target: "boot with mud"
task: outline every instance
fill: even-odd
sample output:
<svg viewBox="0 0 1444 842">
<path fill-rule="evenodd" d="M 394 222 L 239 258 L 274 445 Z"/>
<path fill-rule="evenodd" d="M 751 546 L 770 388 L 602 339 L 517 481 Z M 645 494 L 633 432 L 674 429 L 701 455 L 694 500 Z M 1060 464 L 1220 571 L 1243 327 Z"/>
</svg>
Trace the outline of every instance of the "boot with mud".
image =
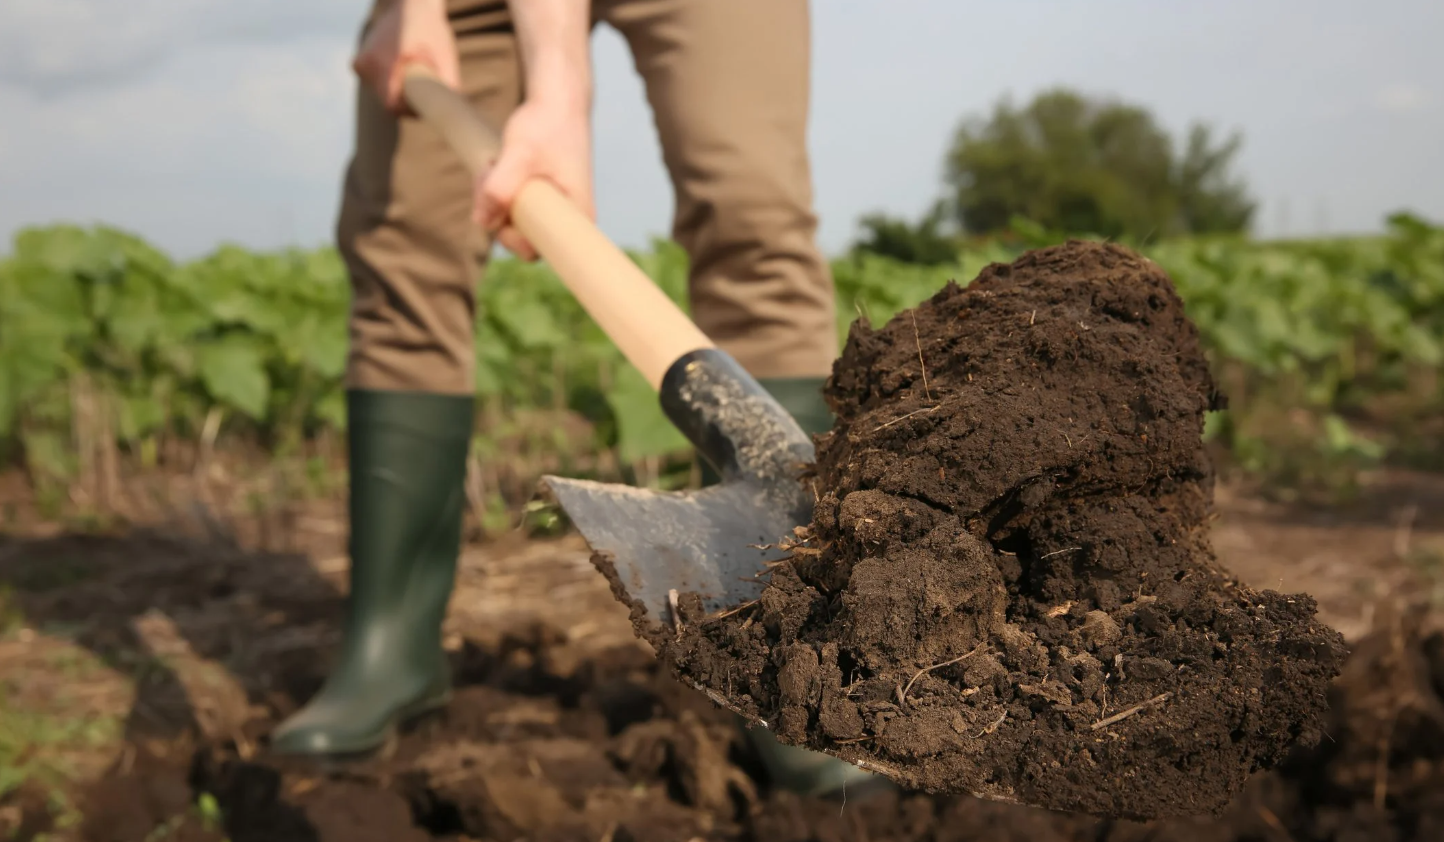
<svg viewBox="0 0 1444 842">
<path fill-rule="evenodd" d="M 766 770 L 770 783 L 777 788 L 801 795 L 853 801 L 897 787 L 890 780 L 828 755 L 781 743 L 765 728 L 744 726 L 743 731 Z M 814 435 L 828 431 L 834 421 L 822 393 L 826 378 L 759 378 L 759 382 L 797 422 L 805 432 Z M 709 486 L 720 482 L 720 476 L 704 461 L 699 460 L 702 486 Z"/>
<path fill-rule="evenodd" d="M 460 547 L 466 457 L 472 428 L 474 402 L 471 397 L 407 392 L 355 390 L 348 392 L 348 437 L 350 468 L 350 589 L 340 658 L 317 696 L 273 732 L 270 749 L 280 754 L 343 759 L 372 754 L 391 745 L 399 726 L 444 706 L 450 698 L 450 674 L 441 641 L 441 626 L 452 590 Z"/>
</svg>

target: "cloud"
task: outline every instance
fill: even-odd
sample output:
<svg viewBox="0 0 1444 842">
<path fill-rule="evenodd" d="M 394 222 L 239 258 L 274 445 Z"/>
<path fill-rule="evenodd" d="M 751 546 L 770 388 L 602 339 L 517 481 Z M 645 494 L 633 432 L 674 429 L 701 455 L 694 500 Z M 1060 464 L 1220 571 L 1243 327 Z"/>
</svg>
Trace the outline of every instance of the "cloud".
<svg viewBox="0 0 1444 842">
<path fill-rule="evenodd" d="M 1419 112 L 1428 108 L 1430 104 L 1429 94 L 1417 85 L 1406 83 L 1396 83 L 1384 87 L 1375 93 L 1374 103 L 1377 108 L 1386 112 L 1402 114 Z"/>
<path fill-rule="evenodd" d="M 15 88 L 0 88 L 0 208 L 0 254 L 13 232 L 21 227 L 58 220 L 117 223 L 180 257 L 202 254 L 224 239 L 261 247 L 293 242 L 312 244 L 327 239 L 350 142 L 355 85 L 348 64 L 350 43 L 335 38 L 313 37 L 274 45 L 223 44 L 175 55 L 162 73 L 147 74 L 115 87 L 83 89 L 61 98 L 36 97 Z"/>
<path fill-rule="evenodd" d="M 214 47 L 203 56 L 193 53 L 176 57 L 168 74 L 139 79 L 116 89 L 83 92 L 69 99 L 31 98 L 16 92 L 0 92 L 0 107 L 7 115 L 7 128 L 0 131 L 0 173 L 10 173 L 0 182 L 69 169 L 108 179 L 116 176 L 170 178 L 219 168 L 263 177 L 280 176 L 310 179 L 319 168 L 335 169 L 346 148 L 348 121 L 354 90 L 345 45 L 331 40 L 316 39 L 272 46 L 244 45 Z"/>
<path fill-rule="evenodd" d="M 1038 24 L 1029 4 L 986 4 L 976 14 L 944 0 L 925 0 L 907 7 L 935 24 L 899 41 L 886 31 L 884 60 L 862 67 L 855 56 L 878 47 L 881 1 L 818 4 L 812 133 L 822 239 L 830 250 L 847 245 L 857 215 L 880 205 L 915 214 L 937 190 L 937 160 L 959 114 L 988 109 L 1003 79 L 1023 91 L 1060 79 L 1085 89 L 1110 90 L 1153 106 L 1175 124 L 1202 117 L 1244 127 L 1249 137 L 1241 163 L 1263 196 L 1289 196 L 1305 209 L 1326 180 L 1338 227 L 1368 228 L 1393 206 L 1410 205 L 1437 218 L 1444 189 L 1431 157 L 1444 136 L 1444 109 L 1438 107 L 1441 54 L 1435 42 L 1444 5 L 1435 0 L 1410 0 L 1388 16 L 1367 15 L 1356 1 L 1330 0 L 1300 25 L 1295 2 L 1220 2 L 1202 31 L 1184 7 L 1130 0 L 1102 16 L 1090 6 L 1043 19 L 1033 37 L 1058 48 L 1024 56 L 1005 41 L 982 39 L 959 53 L 956 22 L 991 32 Z M 101 220 L 130 228 L 178 255 L 203 253 L 223 239 L 257 245 L 328 241 L 351 134 L 354 87 L 347 61 L 369 0 L 0 0 L 0 254 L 16 227 L 54 220 Z M 639 245 L 669 224 L 673 195 L 658 157 L 655 130 L 631 58 L 619 36 L 604 28 L 598 37 L 597 186 L 603 229 L 623 243 Z M 1139 77 L 1136 65 L 1093 46 L 1119 37 L 1145 54 L 1155 71 Z M 1389 120 L 1358 120 L 1364 114 L 1409 113 L 1410 132 L 1390 131 Z M 1223 48 L 1229 55 L 1220 73 L 1200 77 L 1198 61 Z M 1177 33 L 1194 34 L 1198 49 L 1154 49 Z M 1254 42 L 1282 45 L 1272 50 L 1244 50 Z M 1334 119 L 1327 109 L 1342 105 L 1348 119 Z M 888 150 L 881 166 L 866 149 Z M 1249 30 L 1242 48 L 1229 35 Z M 859 129 L 858 111 L 875 115 Z"/>
<path fill-rule="evenodd" d="M 262 72 L 248 74 L 237 81 L 233 90 L 233 106 L 244 124 L 268 141 L 272 148 L 290 161 L 290 166 L 305 172 L 334 167 L 349 133 L 356 84 L 349 65 L 350 52 L 340 46 L 303 55 L 296 52 L 276 52 Z"/>
<path fill-rule="evenodd" d="M 224 43 L 277 43 L 293 39 L 320 36 L 351 38 L 366 10 L 352 0 L 134 0 L 6 0 L 0 7 L 0 83 L 36 96 L 55 97 L 89 89 L 110 88 L 131 81 L 180 54 Z"/>
</svg>

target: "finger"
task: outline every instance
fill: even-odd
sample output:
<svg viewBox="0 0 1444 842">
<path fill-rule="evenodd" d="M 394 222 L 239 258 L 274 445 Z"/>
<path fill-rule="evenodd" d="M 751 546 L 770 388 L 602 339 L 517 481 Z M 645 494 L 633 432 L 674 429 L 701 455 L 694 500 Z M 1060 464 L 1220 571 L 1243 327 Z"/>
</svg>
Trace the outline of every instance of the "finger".
<svg viewBox="0 0 1444 842">
<path fill-rule="evenodd" d="M 369 50 L 363 50 L 354 57 L 352 63 L 353 71 L 366 87 L 374 93 L 379 93 L 377 84 L 378 62 L 374 52 Z"/>
<path fill-rule="evenodd" d="M 494 212 L 489 198 L 484 191 L 485 175 L 479 175 L 474 179 L 472 211 L 472 223 L 478 227 L 490 233 L 494 233 L 495 228 L 487 224 Z"/>
<path fill-rule="evenodd" d="M 413 116 L 404 92 L 405 77 L 404 76 L 405 66 L 399 62 L 393 66 L 392 72 L 387 81 L 385 104 L 389 111 L 398 116 Z"/>
<path fill-rule="evenodd" d="M 414 112 L 405 96 L 405 87 L 407 71 L 414 67 L 419 66 L 430 70 L 442 79 L 443 83 L 450 84 L 436 69 L 436 64 L 431 58 L 429 52 L 421 49 L 412 49 L 398 54 L 391 66 L 391 75 L 388 92 L 388 107 L 399 115 L 413 116 Z"/>
<path fill-rule="evenodd" d="M 370 72 L 374 65 L 374 58 L 377 51 L 377 30 L 373 28 L 366 33 L 352 58 L 351 67 L 356 74 L 363 79 L 367 79 Z"/>
<path fill-rule="evenodd" d="M 530 262 L 538 259 L 538 254 L 530 242 L 514 227 L 509 225 L 502 228 L 497 232 L 496 239 L 509 251 L 520 259 Z"/>
<path fill-rule="evenodd" d="M 486 212 L 482 217 L 482 225 L 490 230 L 499 229 L 506 221 L 512 203 L 520 187 L 526 167 L 520 156 L 503 151 L 495 166 L 481 184 L 481 193 L 485 202 Z"/>
<path fill-rule="evenodd" d="M 496 170 L 496 162 L 493 158 L 489 166 L 473 178 L 473 198 L 472 223 L 493 235 L 506 221 L 506 212 L 499 204 L 489 190 L 490 181 Z"/>
<path fill-rule="evenodd" d="M 551 179 L 560 191 L 564 193 L 577 209 L 583 212 L 590 221 L 595 222 L 597 217 L 591 172 L 584 169 L 580 170 L 569 168 L 558 174 L 558 178 Z"/>
<path fill-rule="evenodd" d="M 455 51 L 447 51 L 437 62 L 437 72 L 442 81 L 452 88 L 459 91 L 461 86 L 459 58 Z"/>
<path fill-rule="evenodd" d="M 558 188 L 566 195 L 573 205 L 592 221 L 596 222 L 595 202 L 590 190 L 585 187 L 586 181 L 579 179 L 573 179 L 570 185 L 559 184 Z"/>
</svg>

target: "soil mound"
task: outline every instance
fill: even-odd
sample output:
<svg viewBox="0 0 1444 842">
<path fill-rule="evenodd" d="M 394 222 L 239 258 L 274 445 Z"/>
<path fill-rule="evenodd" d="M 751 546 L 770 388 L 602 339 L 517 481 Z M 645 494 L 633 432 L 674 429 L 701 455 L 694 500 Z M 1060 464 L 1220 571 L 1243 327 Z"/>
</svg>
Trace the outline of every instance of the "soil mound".
<svg viewBox="0 0 1444 842">
<path fill-rule="evenodd" d="M 1341 636 L 1317 621 L 1311 597 L 1249 590 L 1216 566 L 1208 536 L 1214 475 L 1201 439 L 1205 411 L 1222 406 L 1193 327 L 1168 277 L 1154 264 L 1118 245 L 1072 242 L 989 267 L 966 289 L 954 284 L 877 330 L 856 322 L 827 388 L 838 424 L 817 442 L 815 521 L 756 603 L 721 616 L 695 616 L 682 601 L 681 634 L 651 628 L 649 636 L 673 671 L 744 703 L 786 742 L 823 748 L 891 773 L 923 792 L 972 794 L 1078 812 L 1136 819 L 1218 813 L 1241 791 L 1251 773 L 1276 766 L 1293 746 L 1318 742 L 1327 688 L 1346 656 Z"/>
</svg>

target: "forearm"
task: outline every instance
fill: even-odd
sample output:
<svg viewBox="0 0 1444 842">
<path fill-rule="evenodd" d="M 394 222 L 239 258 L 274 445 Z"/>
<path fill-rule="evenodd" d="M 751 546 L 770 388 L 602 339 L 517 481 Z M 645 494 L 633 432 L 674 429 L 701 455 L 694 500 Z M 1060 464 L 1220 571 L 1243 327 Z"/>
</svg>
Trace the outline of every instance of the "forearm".
<svg viewBox="0 0 1444 842">
<path fill-rule="evenodd" d="M 527 98 L 533 101 L 548 101 L 561 106 L 587 110 L 590 106 L 592 87 L 589 47 L 590 31 L 590 0 L 509 0 L 522 58 Z"/>
</svg>

